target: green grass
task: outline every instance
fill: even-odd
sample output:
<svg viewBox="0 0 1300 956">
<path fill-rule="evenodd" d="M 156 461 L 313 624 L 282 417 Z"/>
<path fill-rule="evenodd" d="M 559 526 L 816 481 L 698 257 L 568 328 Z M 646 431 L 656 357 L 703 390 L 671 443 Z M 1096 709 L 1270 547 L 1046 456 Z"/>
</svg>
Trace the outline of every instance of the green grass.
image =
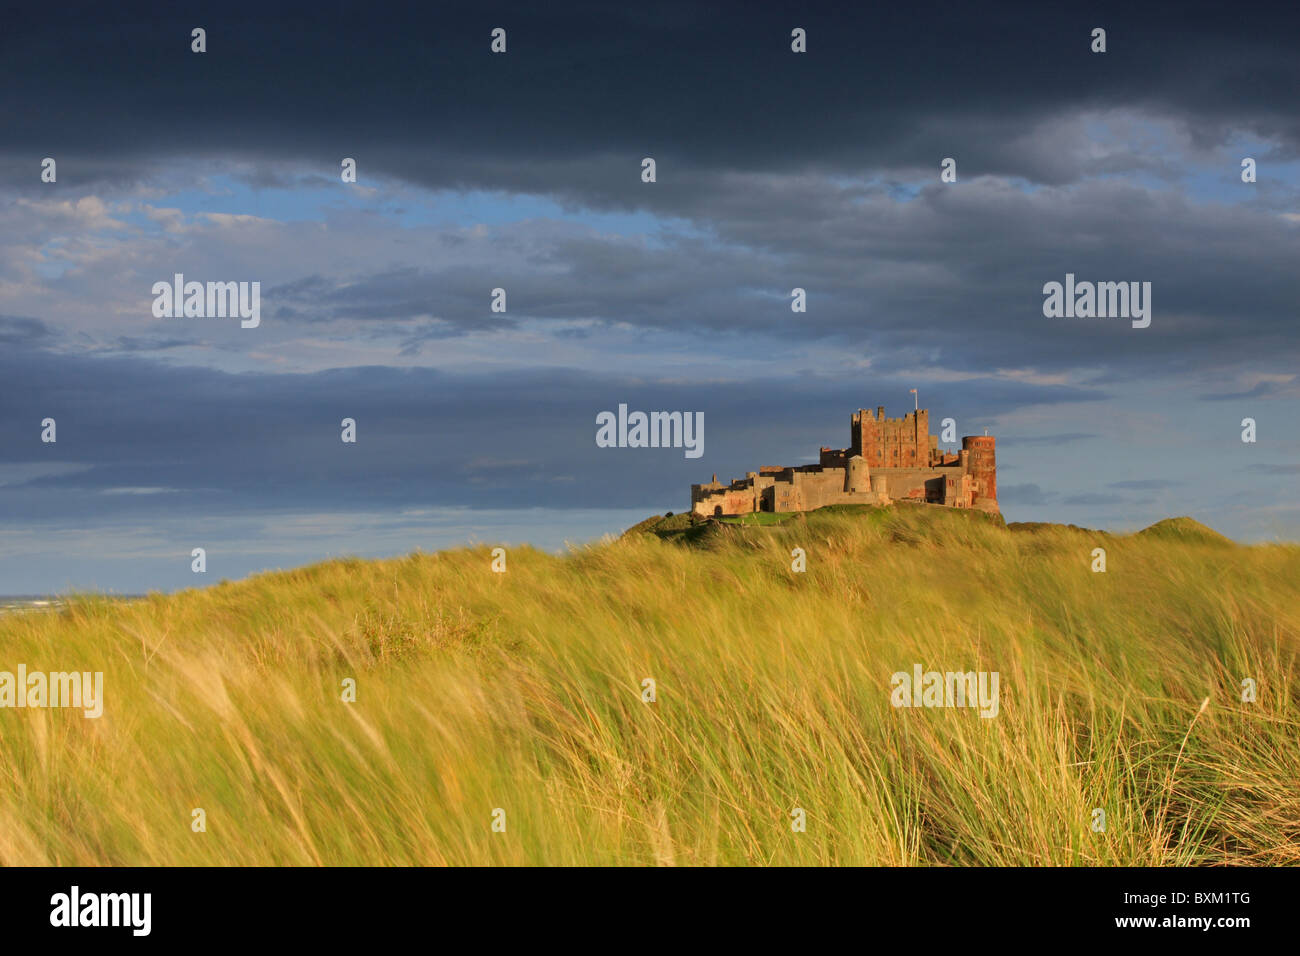
<svg viewBox="0 0 1300 956">
<path fill-rule="evenodd" d="M 1300 634 L 1300 547 L 1226 545 L 1200 534 L 1109 536 L 1051 525 L 1020 531 L 938 508 L 898 508 L 870 514 L 819 512 L 763 528 L 683 521 L 668 541 L 642 532 L 558 556 L 512 547 L 506 574 L 493 574 L 487 546 L 373 562 L 347 559 L 132 603 L 80 598 L 58 613 L 0 616 L 1 669 L 105 671 L 105 716 L 93 721 L 69 710 L 0 709 L 0 864 L 624 864 L 1157 865 L 1300 863 L 1300 757 L 1296 665 Z M 890 705 L 890 675 L 919 663 L 926 669 L 999 671 L 1000 714 L 989 720 L 968 709 L 896 709 Z M 1107 573 L 1090 572 L 1093 547 L 1107 549 Z M 792 549 L 805 549 L 807 573 L 790 572 Z M 807 832 L 791 832 L 792 808 L 807 811 Z M 1258 701 L 1241 701 L 1242 678 L 1258 682 Z M 657 681 L 657 703 L 641 701 L 643 678 Z M 1105 833 L 1089 829 L 1094 807 L 1107 811 Z M 192 809 L 206 810 L 207 832 L 191 831 Z M 356 679 L 356 703 L 340 700 L 343 679 Z M 506 810 L 506 833 L 491 831 L 493 809 Z"/>
<path fill-rule="evenodd" d="M 754 512 L 746 514 L 724 517 L 720 519 L 723 523 L 758 526 L 773 525 L 780 524 L 794 517 L 792 513 Z"/>
</svg>

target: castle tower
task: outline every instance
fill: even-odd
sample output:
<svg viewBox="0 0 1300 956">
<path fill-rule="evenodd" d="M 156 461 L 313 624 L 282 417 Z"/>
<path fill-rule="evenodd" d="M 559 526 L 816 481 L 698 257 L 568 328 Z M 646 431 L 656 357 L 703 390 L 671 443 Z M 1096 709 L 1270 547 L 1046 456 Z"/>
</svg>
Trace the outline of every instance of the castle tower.
<svg viewBox="0 0 1300 956">
<path fill-rule="evenodd" d="M 937 440 L 929 431 L 930 422 L 928 409 L 917 409 L 898 419 L 887 419 L 884 406 L 878 406 L 874 414 L 871 410 L 859 409 L 852 417 L 849 456 L 860 455 L 869 468 L 929 468 L 937 456 Z"/>
<path fill-rule="evenodd" d="M 996 473 L 995 436 L 964 436 L 962 440 L 962 457 L 964 468 L 976 482 L 974 507 L 993 512 L 999 511 L 996 496 Z"/>
<path fill-rule="evenodd" d="M 848 456 L 861 456 L 868 467 L 875 466 L 884 466 L 890 464 L 884 460 L 880 442 L 880 425 L 884 420 L 883 414 L 884 410 L 881 406 L 876 416 L 868 409 L 859 409 L 851 418 L 851 439 Z"/>
<path fill-rule="evenodd" d="M 854 455 L 848 459 L 844 487 L 844 491 L 848 493 L 866 493 L 871 490 L 870 481 L 870 470 L 868 465 L 861 455 Z"/>
</svg>

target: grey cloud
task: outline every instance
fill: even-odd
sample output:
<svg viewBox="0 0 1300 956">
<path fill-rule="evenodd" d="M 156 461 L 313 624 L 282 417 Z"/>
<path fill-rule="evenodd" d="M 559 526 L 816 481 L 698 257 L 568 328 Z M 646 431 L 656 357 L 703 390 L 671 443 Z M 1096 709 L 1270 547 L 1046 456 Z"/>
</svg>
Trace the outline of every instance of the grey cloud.
<svg viewBox="0 0 1300 956">
<path fill-rule="evenodd" d="M 1061 503 L 1068 506 L 1103 506 L 1121 503 L 1125 501 L 1124 496 L 1096 493 L 1084 493 L 1065 497 Z"/>
<path fill-rule="evenodd" d="M 1000 504 L 1018 506 L 1041 506 L 1049 504 L 1056 495 L 1043 489 L 1037 483 L 1011 485 L 1002 484 L 998 490 Z"/>
<path fill-rule="evenodd" d="M 153 338 L 133 336 L 118 336 L 114 343 L 114 350 L 125 352 L 156 352 L 193 346 L 195 340 L 175 337 L 159 337 Z"/>
<path fill-rule="evenodd" d="M 56 333 L 40 319 L 35 318 L 0 315 L 0 345 L 40 345 L 48 343 L 56 337 Z"/>
<path fill-rule="evenodd" d="M 1233 392 L 1211 393 L 1196 396 L 1200 401 L 1234 401 L 1253 398 L 1265 397 L 1275 394 L 1279 391 L 1276 383 L 1265 381 L 1258 384 L 1249 390 Z"/>
<path fill-rule="evenodd" d="M 288 322 L 356 321 L 419 325 L 394 332 L 406 344 L 513 325 L 519 318 L 613 321 L 726 343 L 728 338 L 846 342 L 888 370 L 933 365 L 972 370 L 1026 366 L 1054 370 L 1106 365 L 1098 384 L 1137 374 L 1177 374 L 1215 367 L 1292 368 L 1300 356 L 1292 312 L 1300 296 L 1300 234 L 1291 224 L 1256 209 L 1207 207 L 1130 185 L 1102 182 L 1030 195 L 992 180 L 968 183 L 955 190 L 929 186 L 905 204 L 881 197 L 858 209 L 845 207 L 842 188 L 826 180 L 800 183 L 791 195 L 780 177 L 731 186 L 705 202 L 698 216 L 713 223 L 713 238 L 667 229 L 652 246 L 639 238 L 604 235 L 566 223 L 535 221 L 491 232 L 452 265 L 438 266 L 439 251 L 458 238 L 454 231 L 434 231 L 406 240 L 428 250 L 429 267 L 406 266 L 325 277 L 315 274 L 274 284 L 264 298 L 270 315 Z M 1133 329 L 1126 319 L 1050 319 L 1042 316 L 1043 283 L 1062 280 L 1068 271 L 1082 280 L 1151 281 L 1154 317 L 1149 329 Z M 488 311 L 489 291 L 505 287 L 510 309 L 505 316 Z M 788 293 L 796 284 L 808 291 L 808 312 L 793 316 Z M 1255 397 L 1271 394 L 1265 384 L 1249 392 L 1212 398 Z M 324 259 L 338 256 L 336 241 L 320 246 Z"/>
</svg>

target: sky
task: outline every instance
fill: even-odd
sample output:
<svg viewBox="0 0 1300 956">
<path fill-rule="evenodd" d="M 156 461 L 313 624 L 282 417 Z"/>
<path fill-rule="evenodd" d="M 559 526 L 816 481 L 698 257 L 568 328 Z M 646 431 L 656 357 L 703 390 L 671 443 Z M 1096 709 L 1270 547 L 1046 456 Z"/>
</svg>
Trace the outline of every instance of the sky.
<svg viewBox="0 0 1300 956">
<path fill-rule="evenodd" d="M 173 590 L 349 554 L 375 558 L 474 542 L 558 548 L 619 532 L 649 514 L 689 510 L 689 485 L 770 465 L 815 462 L 819 446 L 845 447 L 851 411 L 883 405 L 893 417 L 919 403 L 966 434 L 998 436 L 999 502 L 1008 521 L 1056 521 L 1123 532 L 1187 514 L 1242 542 L 1300 540 L 1300 57 L 1300 14 L 1295 7 L 1099 4 L 921 7 L 791 3 L 303 4 L 221 2 L 13 8 L 0 35 L 0 594 Z M 704 451 L 596 447 L 596 416 L 619 408 L 704 413 Z M 1044 316 L 1044 286 L 1071 273 L 1080 281 L 1150 282 L 1152 322 Z M 180 273 L 189 281 L 260 282 L 261 320 L 155 316 L 153 285 Z M 206 549 L 207 573 L 191 572 L 191 551 Z M 806 289 L 806 312 L 791 311 L 792 289 Z M 356 443 L 341 441 L 342 419 L 356 421 Z M 206 52 L 191 51 L 193 28 L 206 30 Z M 356 183 L 342 181 L 343 158 L 356 160 Z M 955 159 L 956 182 L 941 181 L 943 159 Z M 806 53 L 791 50 L 793 29 L 806 31 Z M 1106 52 L 1092 52 L 1094 28 L 1106 30 Z M 506 30 L 505 53 L 490 50 L 496 27 Z M 491 311 L 495 288 L 506 290 L 506 312 Z M 42 181 L 43 159 L 56 160 L 55 182 Z M 56 442 L 42 441 L 44 419 L 56 420 Z"/>
</svg>

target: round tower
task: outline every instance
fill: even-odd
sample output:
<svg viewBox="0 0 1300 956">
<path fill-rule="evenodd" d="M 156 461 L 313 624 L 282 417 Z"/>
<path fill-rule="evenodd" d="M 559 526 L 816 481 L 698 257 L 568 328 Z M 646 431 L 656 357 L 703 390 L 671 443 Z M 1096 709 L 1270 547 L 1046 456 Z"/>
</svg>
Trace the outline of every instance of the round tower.
<svg viewBox="0 0 1300 956">
<path fill-rule="evenodd" d="M 844 491 L 848 493 L 866 493 L 870 491 L 870 474 L 868 465 L 861 455 L 852 455 L 847 463 Z"/>
<path fill-rule="evenodd" d="M 888 476 L 881 474 L 871 476 L 871 488 L 875 495 L 879 504 L 888 504 L 890 500 L 888 492 Z"/>
<path fill-rule="evenodd" d="M 966 436 L 962 438 L 962 457 L 966 472 L 977 482 L 975 494 L 974 507 L 997 512 L 995 436 L 985 436 Z"/>
</svg>

